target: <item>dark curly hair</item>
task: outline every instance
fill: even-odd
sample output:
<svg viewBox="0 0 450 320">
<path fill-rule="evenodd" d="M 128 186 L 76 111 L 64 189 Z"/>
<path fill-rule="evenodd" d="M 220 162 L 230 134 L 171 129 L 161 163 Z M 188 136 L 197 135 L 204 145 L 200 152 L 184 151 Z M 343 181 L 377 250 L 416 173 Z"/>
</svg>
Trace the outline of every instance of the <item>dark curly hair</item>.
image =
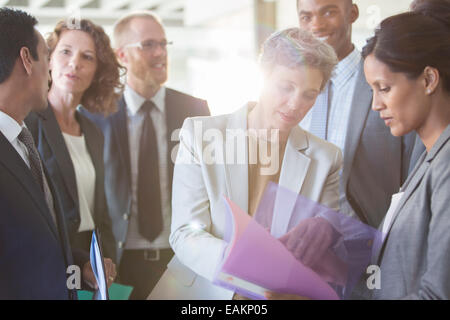
<svg viewBox="0 0 450 320">
<path fill-rule="evenodd" d="M 68 30 L 79 30 L 88 33 L 94 40 L 97 58 L 97 69 L 93 80 L 89 88 L 84 92 L 81 103 L 86 109 L 93 113 L 101 113 L 105 115 L 115 112 L 117 109 L 117 101 L 124 87 L 120 80 L 122 74 L 126 69 L 120 65 L 111 46 L 109 38 L 102 27 L 95 24 L 91 21 L 86 19 L 69 21 L 65 20 L 58 22 L 53 32 L 48 35 L 47 40 L 51 55 L 55 49 L 62 33 Z"/>
</svg>

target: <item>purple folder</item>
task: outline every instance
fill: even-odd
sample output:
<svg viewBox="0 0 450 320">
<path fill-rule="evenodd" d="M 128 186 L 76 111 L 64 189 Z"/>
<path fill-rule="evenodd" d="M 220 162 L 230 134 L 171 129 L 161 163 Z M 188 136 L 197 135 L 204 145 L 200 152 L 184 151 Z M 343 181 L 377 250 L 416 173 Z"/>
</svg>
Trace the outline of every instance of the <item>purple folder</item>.
<svg viewBox="0 0 450 320">
<path fill-rule="evenodd" d="M 224 254 L 224 258 L 217 271 L 214 283 L 252 299 L 264 299 L 264 291 L 270 291 L 297 295 L 319 300 L 334 300 L 348 298 L 353 288 L 369 264 L 375 244 L 382 240 L 378 231 L 356 220 L 325 207 L 276 184 L 270 183 L 266 189 L 254 218 L 250 216 L 230 200 L 225 198 L 228 215 L 225 239 L 228 245 Z M 308 267 L 294 257 L 281 241 L 277 239 L 294 227 L 312 217 L 321 217 L 328 221 L 340 236 L 334 246 L 330 247 L 313 268 Z M 279 218 L 280 214 L 289 216 L 288 221 Z"/>
</svg>

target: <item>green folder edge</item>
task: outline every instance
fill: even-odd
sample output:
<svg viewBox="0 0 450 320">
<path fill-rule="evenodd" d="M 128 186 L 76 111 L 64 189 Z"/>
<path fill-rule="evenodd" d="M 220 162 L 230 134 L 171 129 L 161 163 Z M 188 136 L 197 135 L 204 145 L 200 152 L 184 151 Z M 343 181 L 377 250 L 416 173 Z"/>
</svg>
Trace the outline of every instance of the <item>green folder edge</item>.
<svg viewBox="0 0 450 320">
<path fill-rule="evenodd" d="M 113 283 L 109 289 L 108 290 L 110 300 L 128 300 L 134 287 L 122 285 L 121 284 Z M 94 293 L 90 291 L 80 290 L 77 291 L 79 301 L 80 300 L 92 300 Z"/>
</svg>

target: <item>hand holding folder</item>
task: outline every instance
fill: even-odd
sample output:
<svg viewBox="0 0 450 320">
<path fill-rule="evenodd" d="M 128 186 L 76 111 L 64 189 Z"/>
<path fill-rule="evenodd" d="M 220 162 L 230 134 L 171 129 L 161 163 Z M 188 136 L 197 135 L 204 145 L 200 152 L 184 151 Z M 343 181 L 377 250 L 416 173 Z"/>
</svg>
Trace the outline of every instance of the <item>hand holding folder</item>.
<svg viewBox="0 0 450 320">
<path fill-rule="evenodd" d="M 82 273 L 85 275 L 85 280 L 89 279 L 88 282 L 95 290 L 94 294 L 91 292 L 82 290 L 78 291 L 78 299 L 81 300 L 128 300 L 133 288 L 131 287 L 113 283 L 116 275 L 115 265 L 110 258 L 103 258 L 100 234 L 97 228 L 93 231 L 90 250 L 90 266 L 88 262 L 84 269 L 90 269 Z"/>
<path fill-rule="evenodd" d="M 349 296 L 354 286 L 369 263 L 373 248 L 372 244 L 381 240 L 381 233 L 361 222 L 325 207 L 275 184 L 269 184 L 254 219 L 230 200 L 225 198 L 228 220 L 224 240 L 229 243 L 222 262 L 218 268 L 214 282 L 218 285 L 234 291 L 238 294 L 253 299 L 261 299 L 287 297 L 307 298 L 325 300 L 345 299 Z M 289 216 L 290 220 L 285 233 L 280 233 L 279 216 Z M 267 292 L 272 292 L 268 297 Z"/>
<path fill-rule="evenodd" d="M 228 254 L 218 272 L 215 283 L 229 289 L 233 290 L 237 293 L 252 299 L 265 299 L 265 292 L 271 291 L 319 299 L 336 300 L 338 296 L 329 285 L 310 269 L 301 264 L 286 248 L 283 244 L 230 200 L 226 198 L 233 226 L 232 236 L 228 250 Z"/>
<path fill-rule="evenodd" d="M 326 254 L 329 248 L 335 244 L 340 235 L 327 220 L 321 217 L 307 218 L 279 239 L 294 256 L 306 266 L 313 267 L 320 261 L 324 254 Z"/>
</svg>

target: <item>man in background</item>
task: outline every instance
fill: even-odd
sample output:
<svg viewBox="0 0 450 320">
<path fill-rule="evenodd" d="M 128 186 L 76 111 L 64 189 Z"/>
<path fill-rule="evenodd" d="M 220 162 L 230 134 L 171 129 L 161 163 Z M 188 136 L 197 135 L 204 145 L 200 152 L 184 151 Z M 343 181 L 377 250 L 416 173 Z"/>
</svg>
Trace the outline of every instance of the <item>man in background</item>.
<svg viewBox="0 0 450 320">
<path fill-rule="evenodd" d="M 366 81 L 363 70 L 363 61 L 361 55 L 352 42 L 352 24 L 359 18 L 359 10 L 352 0 L 297 0 L 298 17 L 300 28 L 308 30 L 333 47 L 337 54 L 339 63 L 325 89 L 318 97 L 315 105 L 300 124 L 300 126 L 318 136 L 333 143 L 342 149 L 344 157 L 344 165 L 341 173 L 340 190 L 340 210 L 347 215 L 359 217 L 361 221 L 377 228 L 383 219 L 389 207 L 392 195 L 398 192 L 410 169 L 417 159 L 411 159 L 416 134 L 411 134 L 403 138 L 394 137 L 377 113 L 371 109 L 372 99 L 372 91 Z"/>
<path fill-rule="evenodd" d="M 125 91 L 118 104 L 118 112 L 106 118 L 95 120 L 102 129 L 105 137 L 105 158 L 106 194 L 118 250 L 117 256 L 120 264 L 119 275 L 121 283 L 135 287 L 129 299 L 146 299 L 164 271 L 173 254 L 169 244 L 171 220 L 171 197 L 174 155 L 172 154 L 178 139 L 177 132 L 186 117 L 209 115 L 207 102 L 168 88 L 164 85 L 168 77 L 168 64 L 167 47 L 169 43 L 160 19 L 151 12 L 140 12 L 127 15 L 117 22 L 114 29 L 114 39 L 117 55 L 120 61 L 127 69 L 127 75 Z"/>
</svg>

